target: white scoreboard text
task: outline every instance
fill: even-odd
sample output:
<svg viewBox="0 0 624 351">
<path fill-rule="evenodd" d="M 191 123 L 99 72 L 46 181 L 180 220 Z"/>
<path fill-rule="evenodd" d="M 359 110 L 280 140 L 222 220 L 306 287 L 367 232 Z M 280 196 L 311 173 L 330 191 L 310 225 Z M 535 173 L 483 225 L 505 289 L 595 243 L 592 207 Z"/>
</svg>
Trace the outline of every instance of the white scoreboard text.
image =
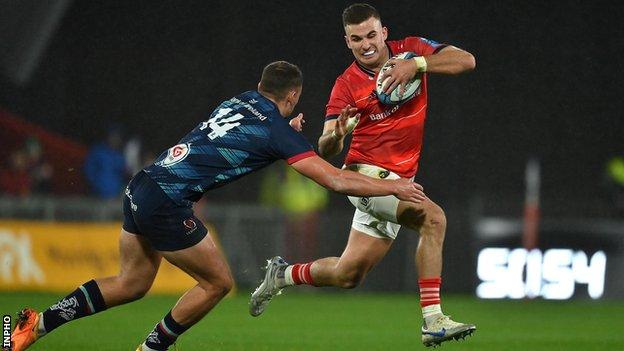
<svg viewBox="0 0 624 351">
<path fill-rule="evenodd" d="M 485 248 L 478 254 L 477 275 L 481 282 L 478 286 L 476 292 L 477 296 L 481 298 L 510 298 L 514 299 L 542 297 L 546 299 L 566 300 L 573 296 L 577 284 L 586 284 L 588 295 L 593 299 L 598 299 L 603 295 L 606 269 L 606 254 L 602 251 L 595 252 L 588 260 L 588 255 L 582 251 L 574 251 L 570 249 L 550 249 L 543 252 L 537 249 L 529 251 L 522 248 L 513 249 L 501 248 Z"/>
</svg>

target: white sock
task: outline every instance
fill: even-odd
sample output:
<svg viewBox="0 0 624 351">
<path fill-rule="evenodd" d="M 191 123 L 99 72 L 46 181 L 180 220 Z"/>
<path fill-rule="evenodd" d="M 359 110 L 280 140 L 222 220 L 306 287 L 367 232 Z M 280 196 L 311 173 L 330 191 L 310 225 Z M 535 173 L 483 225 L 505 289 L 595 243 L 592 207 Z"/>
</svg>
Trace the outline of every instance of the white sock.
<svg viewBox="0 0 624 351">
<path fill-rule="evenodd" d="M 290 265 L 285 269 L 284 276 L 284 282 L 285 286 L 291 286 L 295 285 L 295 284 L 292 278 L 292 265 Z"/>
<path fill-rule="evenodd" d="M 37 336 L 38 338 L 42 337 L 47 334 L 47 332 L 45 328 L 43 316 L 43 313 L 39 313 L 39 319 L 37 327 Z"/>
</svg>

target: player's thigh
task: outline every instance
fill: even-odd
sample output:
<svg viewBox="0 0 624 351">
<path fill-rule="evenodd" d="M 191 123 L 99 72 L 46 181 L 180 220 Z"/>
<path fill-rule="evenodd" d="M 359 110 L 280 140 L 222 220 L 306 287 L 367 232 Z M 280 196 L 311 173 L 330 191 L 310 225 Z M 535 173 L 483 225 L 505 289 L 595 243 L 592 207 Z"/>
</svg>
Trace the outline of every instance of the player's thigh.
<svg viewBox="0 0 624 351">
<path fill-rule="evenodd" d="M 339 260 L 338 267 L 347 270 L 355 270 L 363 272 L 367 272 L 385 256 L 390 248 L 394 240 L 387 238 L 374 237 L 351 227 L 347 245 Z"/>
<path fill-rule="evenodd" d="M 119 240 L 120 262 L 120 276 L 127 280 L 135 280 L 146 281 L 151 283 L 154 279 L 158 270 L 162 256 L 152 246 L 148 240 L 142 236 L 134 234 L 122 229 Z"/>
<path fill-rule="evenodd" d="M 184 249 L 173 251 L 162 251 L 160 252 L 168 261 L 188 274 L 192 277 L 203 287 L 218 285 L 227 287 L 231 286 L 233 281 L 229 267 L 221 252 L 209 235 L 206 235 L 201 241 L 194 245 Z"/>
<path fill-rule="evenodd" d="M 404 201 L 400 201 L 397 208 L 397 213 L 396 215 L 398 223 L 414 230 L 420 230 L 425 223 L 433 221 L 437 223 L 446 221 L 444 212 L 441 207 L 427 197 L 425 200 L 419 203 Z"/>
</svg>

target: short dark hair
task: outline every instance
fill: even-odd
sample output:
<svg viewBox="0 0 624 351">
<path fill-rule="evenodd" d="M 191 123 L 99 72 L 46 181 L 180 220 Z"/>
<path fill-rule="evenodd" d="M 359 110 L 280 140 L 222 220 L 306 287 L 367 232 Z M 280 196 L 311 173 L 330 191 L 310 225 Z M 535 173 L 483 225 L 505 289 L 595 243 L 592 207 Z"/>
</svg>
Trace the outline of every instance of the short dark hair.
<svg viewBox="0 0 624 351">
<path fill-rule="evenodd" d="M 267 65 L 263 70 L 259 86 L 259 90 L 280 99 L 285 98 L 290 89 L 302 87 L 303 79 L 301 70 L 295 65 L 285 61 L 276 61 Z"/>
<path fill-rule="evenodd" d="M 349 6 L 343 11 L 342 18 L 344 27 L 351 24 L 358 24 L 363 22 L 372 17 L 380 20 L 380 15 L 378 11 L 372 6 L 368 4 L 364 3 L 356 3 Z"/>
</svg>

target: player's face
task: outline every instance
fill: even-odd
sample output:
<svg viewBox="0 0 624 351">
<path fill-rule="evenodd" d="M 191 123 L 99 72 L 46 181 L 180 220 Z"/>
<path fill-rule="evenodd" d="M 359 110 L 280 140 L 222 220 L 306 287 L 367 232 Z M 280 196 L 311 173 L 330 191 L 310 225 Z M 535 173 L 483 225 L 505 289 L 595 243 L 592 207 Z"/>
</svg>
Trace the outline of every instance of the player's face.
<svg viewBox="0 0 624 351">
<path fill-rule="evenodd" d="M 388 58 L 389 54 L 385 42 L 387 38 L 387 28 L 382 26 L 380 20 L 373 17 L 371 17 L 365 21 L 358 24 L 350 24 L 345 27 L 345 38 L 347 46 L 352 51 L 355 58 L 362 65 L 370 69 L 379 69 Z"/>
</svg>

